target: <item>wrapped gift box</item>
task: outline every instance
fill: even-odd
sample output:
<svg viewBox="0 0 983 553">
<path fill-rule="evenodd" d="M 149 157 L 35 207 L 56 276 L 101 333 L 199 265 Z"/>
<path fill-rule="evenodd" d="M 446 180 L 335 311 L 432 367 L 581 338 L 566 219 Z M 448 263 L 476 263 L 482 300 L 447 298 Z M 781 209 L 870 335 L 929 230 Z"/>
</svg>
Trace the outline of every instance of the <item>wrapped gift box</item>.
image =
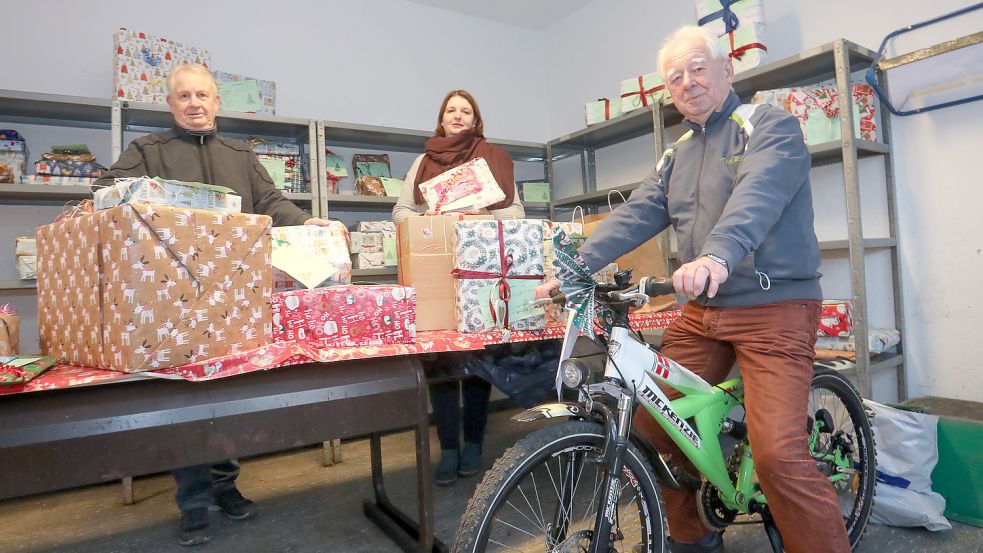
<svg viewBox="0 0 983 553">
<path fill-rule="evenodd" d="M 602 98 L 585 104 L 585 118 L 587 126 L 603 122 L 614 118 L 622 114 L 622 107 L 620 101 L 612 101 L 607 98 Z"/>
<path fill-rule="evenodd" d="M 350 253 L 355 254 L 364 253 L 379 252 L 383 252 L 383 233 L 379 232 L 364 232 L 354 231 L 350 233 Z"/>
<path fill-rule="evenodd" d="M 57 359 L 52 357 L 34 356 L 0 356 L 0 386 L 9 386 L 28 382 L 59 362 Z"/>
<path fill-rule="evenodd" d="M 275 115 L 276 101 L 276 83 L 273 81 L 258 79 L 221 71 L 214 71 L 213 74 L 218 84 L 220 95 L 222 99 L 222 109 L 226 111 L 235 111 L 269 115 Z"/>
<path fill-rule="evenodd" d="M 273 248 L 272 263 L 277 282 L 285 285 L 288 281 L 303 288 L 312 288 L 348 284 L 351 280 L 351 271 L 352 267 L 346 229 L 343 224 L 332 220 L 330 226 L 310 225 L 274 227 L 271 232 Z"/>
<path fill-rule="evenodd" d="M 26 184 L 37 184 L 61 186 L 91 186 L 96 182 L 97 178 L 85 177 L 68 177 L 45 175 L 27 175 L 22 178 L 22 182 Z"/>
<path fill-rule="evenodd" d="M 355 190 L 356 194 L 368 196 L 386 196 L 386 192 L 381 177 L 361 176 L 356 179 L 355 184 Z"/>
<path fill-rule="evenodd" d="M 42 352 L 73 364 L 131 372 L 173 367 L 254 348 L 269 343 L 271 332 L 269 305 L 271 286 L 269 231 L 272 222 L 269 216 L 186 209 L 144 204 L 128 204 L 43 226 L 37 231 L 39 328 Z"/>
<path fill-rule="evenodd" d="M 186 46 L 168 39 L 122 28 L 114 34 L 115 59 L 114 70 L 114 96 L 122 100 L 162 104 L 166 103 L 166 78 L 175 67 L 182 64 L 200 64 L 208 67 L 210 57 L 207 51 L 194 47 Z"/>
<path fill-rule="evenodd" d="M 113 185 L 98 189 L 93 194 L 93 205 L 96 210 L 106 209 L 128 203 L 154 204 L 182 208 L 226 211 L 237 213 L 241 211 L 241 198 L 230 188 L 214 185 L 145 177 L 116 178 Z"/>
<path fill-rule="evenodd" d="M 20 183 L 27 172 L 27 151 L 26 142 L 22 139 L 13 131 L 0 131 L 0 165 L 5 165 L 8 170 L 0 174 L 0 182 L 15 183 Z M 18 138 L 2 138 L 5 136 L 15 136 Z"/>
<path fill-rule="evenodd" d="M 369 286 L 354 286 L 350 285 L 273 294 L 272 304 L 274 341 L 307 342 L 319 348 L 373 346 L 414 343 L 416 334 L 415 313 L 415 291 L 411 287 L 387 285 Z"/>
<path fill-rule="evenodd" d="M 498 328 L 512 330 L 535 330 L 545 328 L 545 317 L 541 310 L 527 305 L 532 299 L 532 289 L 543 282 L 544 273 L 543 258 L 543 221 L 530 219 L 499 221 L 459 221 L 454 226 L 455 243 L 454 248 L 455 306 L 459 332 L 482 332 Z"/>
<path fill-rule="evenodd" d="M 453 249 L 454 223 L 460 220 L 492 220 L 492 215 L 469 216 L 458 215 L 454 216 L 410 216 L 397 226 L 398 281 L 401 285 L 413 287 L 416 291 L 417 313 L 417 329 L 422 330 L 445 330 L 456 327 L 454 303 L 455 299 L 452 271 L 453 267 Z"/>
<path fill-rule="evenodd" d="M 763 0 L 694 0 L 699 25 L 706 28 L 720 39 L 724 51 L 730 53 L 736 74 L 764 64 L 767 49 L 765 35 L 765 20 Z"/>
<path fill-rule="evenodd" d="M 621 81 L 621 112 L 626 113 L 648 106 L 653 105 L 661 100 L 665 92 L 665 86 L 661 76 L 658 72 L 654 72 Z"/>
<path fill-rule="evenodd" d="M 818 336 L 829 337 L 843 337 L 850 336 L 853 331 L 853 322 L 851 301 L 846 300 L 824 300 L 822 304 L 817 334 Z"/>
<path fill-rule="evenodd" d="M 496 181 L 486 160 L 482 158 L 476 158 L 466 163 L 451 169 L 420 184 L 420 189 L 428 204 L 430 211 L 438 213 L 481 209 L 504 200 L 506 196 Z"/>
<path fill-rule="evenodd" d="M 391 221 L 362 221 L 357 223 L 357 231 L 362 232 L 396 232 L 396 225 Z"/>
<path fill-rule="evenodd" d="M 20 279 L 25 280 L 37 279 L 37 257 L 32 255 L 21 255 L 17 257 L 17 270 Z"/>
<path fill-rule="evenodd" d="M 10 304 L 0 304 L 0 356 L 18 355 L 19 351 L 19 337 L 20 317 L 15 310 Z"/>
<path fill-rule="evenodd" d="M 353 268 L 362 269 L 381 268 L 385 266 L 385 253 L 381 250 L 377 252 L 364 252 L 356 254 L 353 258 Z"/>
<path fill-rule="evenodd" d="M 83 162 L 60 160 L 43 159 L 35 162 L 34 167 L 35 174 L 42 175 L 99 178 L 106 169 L 106 168 L 95 162 Z"/>
</svg>

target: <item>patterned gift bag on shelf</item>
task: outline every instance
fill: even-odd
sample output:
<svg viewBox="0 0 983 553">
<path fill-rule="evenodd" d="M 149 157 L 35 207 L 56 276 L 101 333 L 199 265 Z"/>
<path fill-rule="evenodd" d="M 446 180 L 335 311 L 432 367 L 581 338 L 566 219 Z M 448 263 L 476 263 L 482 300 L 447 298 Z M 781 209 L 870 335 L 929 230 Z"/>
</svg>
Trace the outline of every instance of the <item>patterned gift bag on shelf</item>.
<svg viewBox="0 0 983 553">
<path fill-rule="evenodd" d="M 545 317 L 541 309 L 528 305 L 533 298 L 533 288 L 543 282 L 543 221 L 530 219 L 498 221 L 460 221 L 455 224 L 454 268 L 451 274 L 455 277 L 456 313 L 459 331 L 463 333 L 482 332 L 495 329 L 510 330 L 537 330 L 545 327 Z"/>
<path fill-rule="evenodd" d="M 767 49 L 765 35 L 765 20 L 763 0 L 694 0 L 699 25 L 706 28 L 719 37 L 725 52 L 729 53 L 733 63 L 735 74 L 764 64 Z"/>
<path fill-rule="evenodd" d="M 114 35 L 115 48 L 114 87 L 114 97 L 123 100 L 160 104 L 166 103 L 166 78 L 175 67 L 182 64 L 200 64 L 207 67 L 210 61 L 209 53 L 203 49 L 187 46 L 169 39 L 140 32 L 136 32 L 121 28 Z"/>
</svg>

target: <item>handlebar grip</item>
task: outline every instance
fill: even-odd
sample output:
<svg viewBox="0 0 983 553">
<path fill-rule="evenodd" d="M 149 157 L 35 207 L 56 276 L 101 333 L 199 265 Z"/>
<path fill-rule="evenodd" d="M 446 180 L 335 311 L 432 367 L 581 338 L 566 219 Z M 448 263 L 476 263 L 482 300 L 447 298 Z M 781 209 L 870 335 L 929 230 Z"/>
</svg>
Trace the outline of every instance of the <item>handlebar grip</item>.
<svg viewBox="0 0 983 553">
<path fill-rule="evenodd" d="M 676 293 L 673 283 L 671 278 L 665 277 L 643 277 L 639 283 L 639 290 L 643 293 L 651 297 L 663 295 L 671 295 Z"/>
</svg>

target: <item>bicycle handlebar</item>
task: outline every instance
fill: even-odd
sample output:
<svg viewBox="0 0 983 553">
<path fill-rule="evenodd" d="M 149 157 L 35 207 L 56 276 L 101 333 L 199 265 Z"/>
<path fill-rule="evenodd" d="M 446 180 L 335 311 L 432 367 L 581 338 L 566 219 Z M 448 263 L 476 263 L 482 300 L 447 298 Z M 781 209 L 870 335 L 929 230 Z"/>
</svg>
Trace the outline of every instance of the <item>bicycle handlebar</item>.
<svg viewBox="0 0 983 553">
<path fill-rule="evenodd" d="M 671 278 L 661 277 L 643 277 L 637 285 L 621 286 L 614 284 L 599 284 L 597 288 L 597 297 L 599 301 L 614 302 L 631 301 L 625 295 L 644 294 L 650 298 L 661 295 L 675 294 Z M 558 304 L 562 305 L 566 303 L 566 295 L 555 289 L 549 298 L 545 298 L 532 301 L 532 305 L 540 307 L 550 304 Z"/>
</svg>

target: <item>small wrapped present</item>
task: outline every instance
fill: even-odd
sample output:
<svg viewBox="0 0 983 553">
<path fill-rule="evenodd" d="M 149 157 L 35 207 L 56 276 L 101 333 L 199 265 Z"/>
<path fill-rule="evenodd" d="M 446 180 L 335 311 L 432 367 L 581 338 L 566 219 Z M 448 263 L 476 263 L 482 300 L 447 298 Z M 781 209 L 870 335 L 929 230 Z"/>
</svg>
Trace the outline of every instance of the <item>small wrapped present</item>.
<svg viewBox="0 0 983 553">
<path fill-rule="evenodd" d="M 25 280 L 37 279 L 37 256 L 24 255 L 26 256 L 17 256 L 17 269 L 20 279 Z"/>
<path fill-rule="evenodd" d="M 386 196 L 386 190 L 380 177 L 364 176 L 356 178 L 355 187 L 356 194 L 368 196 Z"/>
<path fill-rule="evenodd" d="M 360 221 L 357 225 L 357 231 L 362 232 L 395 232 L 396 228 L 395 224 L 391 221 Z"/>
<path fill-rule="evenodd" d="M 272 303 L 274 341 L 307 342 L 319 348 L 356 347 L 414 343 L 416 335 L 415 312 L 415 290 L 409 287 L 390 285 L 360 286 L 350 285 L 299 291 L 274 293 Z"/>
<path fill-rule="evenodd" d="M 44 175 L 26 175 L 22 180 L 23 183 L 28 184 L 65 186 L 91 186 L 95 183 L 97 179 L 88 177 L 71 177 Z"/>
<path fill-rule="evenodd" d="M 849 300 L 824 300 L 822 304 L 819 323 L 817 333 L 818 336 L 829 337 L 846 337 L 851 335 L 853 331 L 852 304 Z"/>
<path fill-rule="evenodd" d="M 720 39 L 725 52 L 729 53 L 734 66 L 735 74 L 764 64 L 765 57 L 767 50 L 765 36 L 765 18 L 762 0 L 694 0 L 699 25 L 706 28 Z"/>
<path fill-rule="evenodd" d="M 217 82 L 222 103 L 222 110 L 271 115 L 275 115 L 276 99 L 276 83 L 273 81 L 258 79 L 221 71 L 214 71 L 213 74 Z"/>
<path fill-rule="evenodd" d="M 17 355 L 19 351 L 19 332 L 20 318 L 13 306 L 9 303 L 0 305 L 0 355 Z"/>
<path fill-rule="evenodd" d="M 506 196 L 498 184 L 484 158 L 476 158 L 468 162 L 438 175 L 420 184 L 420 189 L 428 204 L 429 210 L 437 214 L 456 211 L 478 210 L 502 201 Z"/>
<path fill-rule="evenodd" d="M 57 359 L 53 357 L 35 356 L 18 356 L 0 356 L 0 386 L 8 386 L 26 383 L 45 371 L 49 368 L 57 364 Z"/>
<path fill-rule="evenodd" d="M 350 233 L 350 253 L 354 254 L 374 252 L 379 252 L 383 251 L 383 233 L 379 232 L 366 232 L 354 231 Z"/>
<path fill-rule="evenodd" d="M 388 154 L 354 154 L 352 157 L 352 165 L 355 178 L 366 176 L 381 177 L 391 177 L 390 161 Z"/>
<path fill-rule="evenodd" d="M 326 149 L 325 152 L 325 171 L 328 182 L 327 185 L 327 192 L 331 194 L 336 194 L 338 190 L 338 182 L 343 178 L 347 177 L 348 174 L 343 157 Z"/>
<path fill-rule="evenodd" d="M 164 205 L 179 208 L 214 210 L 241 213 L 241 198 L 230 188 L 208 184 L 144 177 L 114 178 L 114 185 L 95 190 L 93 197 L 93 205 L 96 210 L 108 209 L 122 204 L 133 203 Z"/>
<path fill-rule="evenodd" d="M 353 258 L 353 268 L 358 269 L 362 269 L 381 268 L 385 266 L 385 257 L 380 244 L 380 250 L 376 252 L 363 252 L 356 254 Z"/>
<path fill-rule="evenodd" d="M 247 141 L 252 148 L 261 164 L 268 172 L 276 188 L 289 192 L 301 193 L 309 191 L 306 166 L 301 155 L 301 149 L 298 144 L 286 142 L 270 142 L 260 138 L 250 137 Z"/>
<path fill-rule="evenodd" d="M 533 298 L 533 289 L 544 281 L 543 256 L 543 225 L 541 220 L 509 220 L 504 221 L 460 221 L 455 224 L 454 268 L 452 274 L 455 279 L 456 311 L 459 333 L 482 332 L 498 328 L 505 330 L 535 330 L 546 327 L 543 311 L 528 304 Z"/>
<path fill-rule="evenodd" d="M 603 122 L 614 118 L 622 114 L 622 107 L 620 101 L 612 101 L 607 98 L 602 98 L 585 104 L 585 118 L 587 126 Z"/>
<path fill-rule="evenodd" d="M 166 103 L 166 78 L 176 66 L 184 64 L 200 64 L 207 67 L 210 60 L 208 52 L 200 48 L 186 46 L 168 39 L 122 28 L 114 34 L 115 50 L 114 91 L 113 96 L 121 100 L 161 104 Z"/>
<path fill-rule="evenodd" d="M 0 171 L 0 183 L 20 183 L 27 172 L 27 151 L 26 142 L 16 131 L 10 130 L 0 130 L 0 165 L 4 166 L 4 170 Z"/>
<path fill-rule="evenodd" d="M 662 100 L 665 90 L 665 85 L 661 76 L 658 72 L 654 72 L 624 80 L 621 84 L 621 112 L 626 113 L 657 103 Z"/>
<path fill-rule="evenodd" d="M 310 225 L 276 227 L 271 230 L 272 262 L 275 276 L 280 271 L 291 278 L 279 277 L 283 284 L 288 280 L 298 283 L 304 288 L 314 288 L 350 283 L 352 265 L 346 236 L 347 232 L 343 224 L 332 220 L 330 226 Z"/>
</svg>

